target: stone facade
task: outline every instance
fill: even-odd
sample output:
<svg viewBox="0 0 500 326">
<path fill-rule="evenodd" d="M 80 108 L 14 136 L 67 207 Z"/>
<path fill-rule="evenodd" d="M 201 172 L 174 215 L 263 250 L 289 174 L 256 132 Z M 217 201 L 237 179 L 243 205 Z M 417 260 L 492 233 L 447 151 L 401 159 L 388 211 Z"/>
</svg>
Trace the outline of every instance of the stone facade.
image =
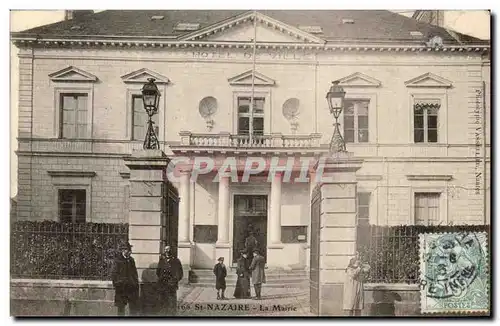
<svg viewBox="0 0 500 326">
<path fill-rule="evenodd" d="M 414 192 L 439 192 L 439 219 L 442 224 L 489 224 L 490 144 L 490 93 L 486 93 L 486 133 L 478 132 L 477 114 L 482 115 L 482 99 L 478 92 L 490 88 L 490 62 L 481 49 L 444 51 L 395 49 L 384 51 L 369 47 L 353 47 L 342 51 L 303 46 L 297 49 L 274 49 L 269 46 L 256 49 L 255 71 L 260 74 L 254 95 L 264 97 L 264 134 L 290 137 L 320 135 L 319 144 L 327 145 L 333 133 L 332 120 L 325 97 L 332 80 L 340 80 L 350 99 L 369 99 L 369 141 L 365 143 L 348 143 L 346 149 L 365 162 L 357 172 L 358 192 L 370 192 L 370 223 L 394 225 L 414 223 Z M 252 93 L 244 74 L 252 70 L 252 50 L 233 47 L 164 47 L 158 48 L 129 46 L 104 48 L 85 45 L 79 48 L 63 47 L 20 47 L 19 131 L 19 185 L 17 219 L 57 220 L 57 190 L 72 184 L 87 190 L 87 222 L 129 222 L 129 182 L 123 158 L 142 148 L 142 141 L 132 141 L 131 96 L 139 93 L 146 76 L 156 77 L 162 95 L 159 111 L 159 138 L 162 150 L 172 156 L 187 148 L 188 156 L 210 155 L 210 146 L 183 145 L 183 131 L 214 138 L 237 133 L 236 97 Z M 202 177 L 188 186 L 189 205 L 185 208 L 187 223 L 178 223 L 190 246 L 189 261 L 194 268 L 212 267 L 219 250 L 216 243 L 195 243 L 193 225 L 217 225 L 219 221 L 219 185 Z M 77 140 L 59 138 L 59 93 L 84 91 L 89 97 L 89 137 Z M 315 184 L 283 184 L 281 185 L 280 226 L 310 226 L 310 191 Z M 415 99 L 440 99 L 438 143 L 413 143 L 413 106 Z M 306 243 L 283 244 L 274 264 L 303 269 L 308 263 L 308 233 Z M 248 185 L 230 183 L 229 188 L 229 216 L 225 220 L 230 246 L 233 238 L 233 197 L 237 189 L 260 189 L 259 193 L 271 195 L 271 183 Z M 207 123 L 198 110 L 200 101 L 209 95 L 217 100 L 213 129 L 207 130 Z M 282 106 L 288 98 L 298 98 L 300 104 L 296 130 L 284 116 Z M 210 40 L 217 43 L 248 36 L 248 30 L 239 29 Z M 308 147 L 272 148 L 279 155 L 302 155 Z M 258 30 L 269 41 L 287 41 L 277 30 Z M 325 147 L 317 146 L 315 156 L 325 152 Z M 246 149 L 248 155 L 263 155 Z"/>
</svg>

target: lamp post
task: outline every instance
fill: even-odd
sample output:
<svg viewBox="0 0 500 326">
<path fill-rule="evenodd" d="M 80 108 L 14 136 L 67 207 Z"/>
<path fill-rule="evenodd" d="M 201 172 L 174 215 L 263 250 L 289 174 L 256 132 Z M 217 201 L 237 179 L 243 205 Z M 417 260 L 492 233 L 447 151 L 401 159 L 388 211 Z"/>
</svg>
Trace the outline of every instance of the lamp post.
<svg viewBox="0 0 500 326">
<path fill-rule="evenodd" d="M 333 115 L 335 119 L 335 127 L 333 135 L 330 144 L 329 149 L 329 153 L 333 154 L 341 152 L 346 152 L 346 147 L 345 142 L 340 132 L 339 127 L 338 119 L 341 113 L 343 108 L 343 104 L 345 96 L 345 92 L 343 88 L 338 85 L 338 81 L 334 81 L 328 92 L 326 96 L 328 103 L 330 111 Z"/>
<path fill-rule="evenodd" d="M 141 91 L 144 107 L 148 116 L 147 126 L 147 130 L 143 147 L 145 149 L 159 149 L 159 142 L 156 133 L 155 134 L 154 122 L 152 119 L 153 115 L 158 113 L 159 101 L 161 96 L 157 86 L 154 78 L 148 78 L 148 82 L 144 85 Z"/>
</svg>

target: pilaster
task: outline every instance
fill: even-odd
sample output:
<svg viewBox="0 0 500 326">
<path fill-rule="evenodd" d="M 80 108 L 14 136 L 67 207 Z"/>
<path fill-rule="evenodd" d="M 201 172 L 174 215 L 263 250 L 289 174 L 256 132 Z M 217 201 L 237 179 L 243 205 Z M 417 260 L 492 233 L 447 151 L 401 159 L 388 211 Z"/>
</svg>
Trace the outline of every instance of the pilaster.
<svg viewBox="0 0 500 326">
<path fill-rule="evenodd" d="M 316 230 L 311 230 L 311 234 L 318 237 L 319 244 L 315 248 L 311 248 L 311 254 L 318 258 L 311 267 L 311 271 L 315 270 L 319 275 L 318 283 L 314 285 L 317 299 L 311 301 L 311 311 L 320 315 L 343 315 L 342 305 L 343 301 L 343 285 L 345 278 L 345 270 L 350 259 L 355 255 L 356 247 L 356 196 L 357 190 L 356 171 L 361 168 L 362 160 L 353 158 L 351 153 L 341 153 L 333 156 L 322 157 L 316 166 L 318 186 L 321 194 L 319 214 L 312 214 L 311 219 L 320 219 L 312 222 Z"/>
<path fill-rule="evenodd" d="M 133 255 L 135 259 L 140 281 L 145 282 L 156 282 L 156 276 L 155 269 L 158 262 L 161 244 L 162 217 L 164 209 L 164 204 L 167 194 L 165 175 L 164 171 L 168 164 L 168 159 L 165 154 L 160 150 L 143 150 L 135 153 L 130 157 L 125 159 L 125 164 L 130 170 L 130 184 L 129 237 L 129 241 L 133 247 Z"/>
</svg>

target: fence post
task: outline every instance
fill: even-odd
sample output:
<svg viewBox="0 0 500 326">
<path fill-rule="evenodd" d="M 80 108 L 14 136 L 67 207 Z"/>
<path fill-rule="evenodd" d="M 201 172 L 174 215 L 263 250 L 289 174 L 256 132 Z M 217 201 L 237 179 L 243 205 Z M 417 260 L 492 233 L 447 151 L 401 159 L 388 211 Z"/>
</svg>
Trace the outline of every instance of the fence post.
<svg viewBox="0 0 500 326">
<path fill-rule="evenodd" d="M 140 281 L 147 282 L 156 282 L 156 274 L 155 269 L 158 262 L 160 252 L 162 216 L 166 194 L 163 186 L 164 182 L 164 172 L 168 163 L 168 159 L 165 154 L 160 150 L 145 150 L 136 152 L 130 157 L 125 159 L 125 164 L 130 170 L 130 185 L 129 240 L 132 246 Z"/>
<path fill-rule="evenodd" d="M 356 250 L 356 219 L 357 211 L 356 202 L 357 190 L 356 171 L 361 168 L 362 160 L 352 158 L 352 153 L 342 153 L 321 158 L 315 168 L 320 182 L 318 186 L 321 194 L 319 213 L 311 216 L 316 221 L 311 221 L 312 225 L 317 225 L 319 230 L 311 230 L 312 234 L 319 234 L 319 243 L 315 248 L 311 248 L 311 256 L 319 258 L 311 261 L 311 271 L 319 271 L 319 280 L 317 285 L 311 285 L 311 312 L 322 316 L 327 315 L 343 315 L 343 285 L 345 278 L 345 269 Z"/>
</svg>

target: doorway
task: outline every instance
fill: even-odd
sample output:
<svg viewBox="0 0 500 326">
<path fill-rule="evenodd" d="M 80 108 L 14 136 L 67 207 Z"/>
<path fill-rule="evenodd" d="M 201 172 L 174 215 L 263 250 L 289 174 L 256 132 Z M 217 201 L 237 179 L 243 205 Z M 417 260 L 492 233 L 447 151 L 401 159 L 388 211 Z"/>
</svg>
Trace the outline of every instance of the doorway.
<svg viewBox="0 0 500 326">
<path fill-rule="evenodd" d="M 240 256 L 240 251 L 245 248 L 245 241 L 251 230 L 258 242 L 258 248 L 261 254 L 266 258 L 267 248 L 267 195 L 234 195 L 234 202 L 233 235 L 233 263 L 235 263 Z"/>
</svg>

